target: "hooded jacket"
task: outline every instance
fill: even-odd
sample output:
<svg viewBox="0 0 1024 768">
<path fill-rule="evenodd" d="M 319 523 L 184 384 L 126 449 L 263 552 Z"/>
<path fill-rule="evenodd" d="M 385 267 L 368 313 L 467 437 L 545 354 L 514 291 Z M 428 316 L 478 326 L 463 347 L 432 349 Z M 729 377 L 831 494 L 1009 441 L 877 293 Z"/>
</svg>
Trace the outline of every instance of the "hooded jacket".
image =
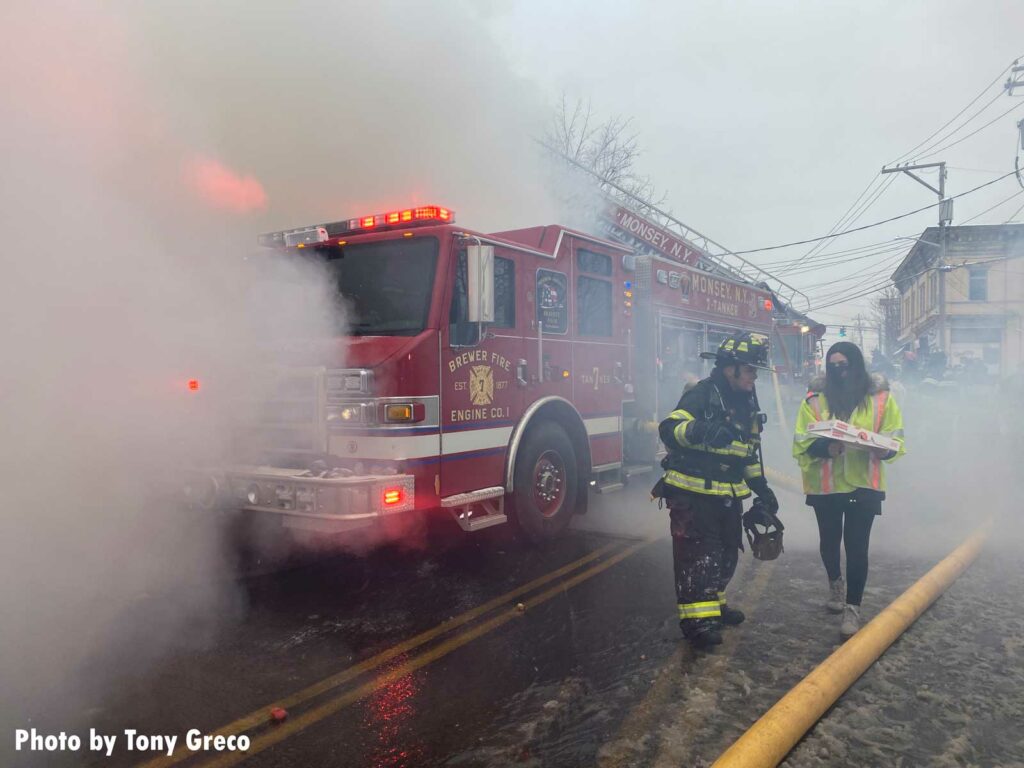
<svg viewBox="0 0 1024 768">
<path fill-rule="evenodd" d="M 886 488 L 885 465 L 897 459 L 905 453 L 902 415 L 885 378 L 878 374 L 871 374 L 869 393 L 846 421 L 853 426 L 875 432 L 895 439 L 900 445 L 898 451 L 884 459 L 874 452 L 849 447 L 836 458 L 829 457 L 827 451 L 829 440 L 807 432 L 807 427 L 814 422 L 833 419 L 824 392 L 825 377 L 820 376 L 811 381 L 808 393 L 801 405 L 797 418 L 793 446 L 793 454 L 801 469 L 804 492 L 809 495 L 848 494 L 862 488 L 884 493 Z"/>
</svg>

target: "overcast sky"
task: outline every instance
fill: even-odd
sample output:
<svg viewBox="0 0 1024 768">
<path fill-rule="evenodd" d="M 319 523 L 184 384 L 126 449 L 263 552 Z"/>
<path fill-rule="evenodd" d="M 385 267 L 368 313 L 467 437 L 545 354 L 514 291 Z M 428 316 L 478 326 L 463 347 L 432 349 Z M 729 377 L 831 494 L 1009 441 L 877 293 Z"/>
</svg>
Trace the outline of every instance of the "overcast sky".
<svg viewBox="0 0 1024 768">
<path fill-rule="evenodd" d="M 2 56 L 8 111 L 0 136 L 8 150 L 63 172 L 55 144 L 93 158 L 74 172 L 95 177 L 148 213 L 186 222 L 197 212 L 172 200 L 171 188 L 181 187 L 191 204 L 220 219 L 224 230 L 249 242 L 254 233 L 434 201 L 453 207 L 465 226 L 490 231 L 553 221 L 559 214 L 545 187 L 543 164 L 531 139 L 541 133 L 561 95 L 590 100 L 599 115 L 631 117 L 644 151 L 639 169 L 667 194 L 668 206 L 680 219 L 736 251 L 818 236 L 828 231 L 887 162 L 905 153 L 959 111 L 1024 51 L 1024 4 L 1011 2 L 603 2 L 599 0 L 399 2 L 274 2 L 80 3 L 45 1 L 0 11 L 9 39 Z M 930 160 L 947 160 L 952 195 L 1013 169 L 1016 130 L 1023 108 Z M 871 284 L 902 255 L 894 252 L 791 277 L 820 306 L 838 289 L 856 292 L 858 276 L 837 285 L 819 285 L 861 270 Z M 934 195 L 905 176 L 897 176 L 857 223 L 876 221 L 934 202 Z M 937 218 L 931 210 L 889 226 L 837 239 L 832 251 L 919 233 Z M 955 223 L 961 223 L 1020 190 L 1012 178 L 957 202 Z M 829 324 L 849 321 L 868 306 L 865 299 L 819 310 L 815 317 Z M 957 138 L 1015 105 L 1024 106 L 1024 88 L 1018 97 L 1001 96 Z M 1005 222 L 1024 200 L 1023 194 L 975 222 Z M 753 255 L 760 264 L 797 258 L 807 247 Z M 970 116 L 1000 92 L 998 83 L 964 117 Z"/>
<path fill-rule="evenodd" d="M 557 3 L 513 3 L 489 22 L 516 72 L 555 99 L 560 91 L 590 99 L 601 111 L 632 116 L 645 150 L 641 168 L 667 193 L 670 207 L 681 220 L 733 249 L 757 248 L 826 234 L 885 164 L 908 151 L 963 108 L 1024 50 L 1024 4 L 1008 2 L 797 2 L 633 3 L 563 0 Z M 1024 117 L 1024 109 L 1009 114 L 972 138 L 924 161 L 949 163 L 947 194 L 957 194 L 1013 169 L 1017 119 Z M 814 304 L 828 303 L 829 292 L 845 288 L 854 293 L 859 280 L 878 273 L 903 255 L 898 251 L 861 259 L 848 265 L 792 275 L 794 284 L 806 287 Z M 876 180 L 895 179 L 855 224 L 871 223 L 932 203 L 937 197 L 904 175 Z M 937 220 L 934 209 L 891 225 L 839 238 L 830 250 L 846 249 L 903 235 L 916 235 Z M 955 203 L 955 225 L 1021 190 L 1012 177 Z M 1016 105 L 1024 108 L 1024 91 L 1017 97 L 1001 96 L 951 141 Z M 819 311 L 824 322 L 848 321 L 866 306 L 867 299 Z M 1024 203 L 1022 194 L 973 223 L 1002 223 Z M 760 263 L 801 256 L 809 246 L 749 256 Z M 960 119 L 970 117 L 999 93 L 1004 77 Z M 819 284 L 850 274 L 850 280 L 832 287 Z"/>
</svg>

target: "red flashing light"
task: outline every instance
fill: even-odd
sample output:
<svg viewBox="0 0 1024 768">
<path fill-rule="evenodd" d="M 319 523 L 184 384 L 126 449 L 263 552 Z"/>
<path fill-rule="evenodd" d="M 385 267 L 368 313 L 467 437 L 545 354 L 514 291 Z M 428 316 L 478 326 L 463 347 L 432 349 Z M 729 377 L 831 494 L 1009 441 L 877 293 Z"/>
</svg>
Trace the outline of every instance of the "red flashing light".
<svg viewBox="0 0 1024 768">
<path fill-rule="evenodd" d="M 769 299 L 764 299 L 763 306 L 766 311 L 772 311 L 773 307 L 773 302 Z"/>
<path fill-rule="evenodd" d="M 404 497 L 404 493 L 402 487 L 395 487 L 391 488 L 388 488 L 383 491 L 383 502 L 385 506 L 393 506 L 402 502 Z"/>
<path fill-rule="evenodd" d="M 452 210 L 438 206 L 420 206 L 412 208 L 347 219 L 297 230 L 289 230 L 264 234 L 259 236 L 258 241 L 262 246 L 273 247 L 294 246 L 301 247 L 314 246 L 348 234 L 386 227 L 426 224 L 433 222 L 453 224 L 456 216 Z M 308 233 L 315 229 L 315 237 Z M 336 245 L 343 245 L 344 241 L 339 241 Z"/>
<path fill-rule="evenodd" d="M 425 206 L 399 211 L 395 211 L 384 214 L 385 221 L 388 225 L 416 221 L 437 220 L 447 222 L 451 220 L 452 216 L 451 212 L 447 209 L 436 206 Z"/>
<path fill-rule="evenodd" d="M 370 229 L 380 226 L 392 226 L 407 223 L 424 223 L 432 221 L 450 223 L 454 221 L 454 213 L 449 209 L 438 206 L 422 206 L 409 209 L 388 212 L 349 220 L 349 230 Z"/>
<path fill-rule="evenodd" d="M 192 379 L 187 382 L 187 386 L 190 391 L 199 391 L 199 381 L 195 379 Z"/>
</svg>

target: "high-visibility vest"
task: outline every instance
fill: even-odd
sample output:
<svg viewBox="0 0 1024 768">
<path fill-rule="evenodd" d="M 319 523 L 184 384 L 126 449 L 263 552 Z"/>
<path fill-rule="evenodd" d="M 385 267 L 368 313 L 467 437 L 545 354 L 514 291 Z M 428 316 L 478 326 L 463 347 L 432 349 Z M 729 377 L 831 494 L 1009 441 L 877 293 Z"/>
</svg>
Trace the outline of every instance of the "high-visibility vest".
<svg viewBox="0 0 1024 768">
<path fill-rule="evenodd" d="M 841 493 L 850 493 L 859 488 L 886 491 L 885 465 L 905 454 L 903 421 L 899 407 L 885 384 L 876 379 L 874 389 L 845 421 L 855 427 L 873 431 L 896 440 L 900 447 L 894 456 L 884 459 L 872 451 L 849 448 L 835 458 L 820 459 L 808 454 L 807 450 L 819 436 L 807 433 L 807 426 L 814 422 L 832 419 L 825 394 L 819 391 L 810 391 L 799 408 L 792 450 L 801 470 L 804 493 L 811 495 Z"/>
</svg>

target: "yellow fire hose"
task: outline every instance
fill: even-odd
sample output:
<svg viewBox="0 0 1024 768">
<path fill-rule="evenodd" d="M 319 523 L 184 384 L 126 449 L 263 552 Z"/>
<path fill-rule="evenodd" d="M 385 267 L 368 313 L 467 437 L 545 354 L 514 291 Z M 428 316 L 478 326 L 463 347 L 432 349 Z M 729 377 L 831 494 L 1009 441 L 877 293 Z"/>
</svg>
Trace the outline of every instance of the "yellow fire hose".
<svg viewBox="0 0 1024 768">
<path fill-rule="evenodd" d="M 713 764 L 712 768 L 756 767 L 765 768 L 778 765 L 803 736 L 827 710 L 930 605 L 950 586 L 978 555 L 988 535 L 991 524 L 989 520 L 792 689 L 770 709 Z"/>
</svg>

